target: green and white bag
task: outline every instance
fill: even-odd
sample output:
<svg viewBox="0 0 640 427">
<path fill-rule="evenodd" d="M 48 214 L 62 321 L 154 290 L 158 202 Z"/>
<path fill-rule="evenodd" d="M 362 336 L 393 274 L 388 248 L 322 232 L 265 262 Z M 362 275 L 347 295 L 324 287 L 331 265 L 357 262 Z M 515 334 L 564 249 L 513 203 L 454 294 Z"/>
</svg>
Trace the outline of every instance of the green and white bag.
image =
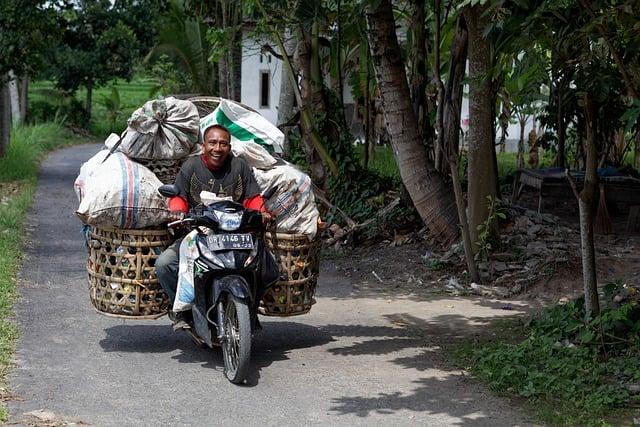
<svg viewBox="0 0 640 427">
<path fill-rule="evenodd" d="M 215 124 L 218 124 L 228 129 L 232 138 L 231 143 L 233 148 L 234 142 L 247 142 L 252 141 L 267 149 L 270 153 L 282 154 L 283 150 L 284 134 L 274 125 L 258 113 L 249 110 L 234 102 L 222 99 L 217 108 L 210 114 L 201 119 L 200 124 L 200 131 L 203 136 L 206 129 Z"/>
</svg>

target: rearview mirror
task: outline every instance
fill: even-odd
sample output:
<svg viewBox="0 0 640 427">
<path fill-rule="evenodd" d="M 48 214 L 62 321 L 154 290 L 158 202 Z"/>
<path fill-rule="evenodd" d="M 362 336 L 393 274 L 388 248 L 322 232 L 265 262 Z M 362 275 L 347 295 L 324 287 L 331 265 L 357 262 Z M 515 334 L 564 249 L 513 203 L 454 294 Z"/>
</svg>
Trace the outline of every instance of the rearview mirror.
<svg viewBox="0 0 640 427">
<path fill-rule="evenodd" d="M 159 187 L 158 191 L 162 196 L 167 197 L 173 197 L 179 195 L 179 190 L 177 186 L 173 184 L 166 184 Z"/>
</svg>

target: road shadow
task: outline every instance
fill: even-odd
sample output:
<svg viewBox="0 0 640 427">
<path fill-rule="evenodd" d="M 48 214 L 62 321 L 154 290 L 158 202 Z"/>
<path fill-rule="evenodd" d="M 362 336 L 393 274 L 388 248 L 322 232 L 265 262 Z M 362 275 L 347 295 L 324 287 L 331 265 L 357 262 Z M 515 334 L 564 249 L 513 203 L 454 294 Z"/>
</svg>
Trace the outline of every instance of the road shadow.
<svg viewBox="0 0 640 427">
<path fill-rule="evenodd" d="M 353 414 L 360 417 L 366 417 L 373 413 L 388 415 L 392 415 L 400 411 L 410 411 L 434 416 L 439 415 L 457 418 L 451 425 L 475 427 L 484 426 L 503 426 L 526 425 L 518 421 L 488 414 L 482 410 L 487 404 L 479 402 L 479 391 L 475 385 L 465 377 L 457 375 L 452 375 L 445 377 L 431 377 L 419 378 L 412 382 L 415 386 L 414 390 L 410 393 L 395 392 L 391 393 L 380 393 L 375 397 L 353 396 L 346 396 L 333 399 L 330 410 L 338 415 L 346 415 Z"/>
<path fill-rule="evenodd" d="M 186 333 L 174 333 L 170 325 L 133 325 L 126 324 L 109 327 L 105 329 L 106 337 L 100 340 L 99 344 L 105 352 L 162 353 L 168 353 L 179 349 L 180 353 L 171 357 L 181 363 L 196 363 L 206 368 L 222 371 L 223 367 L 222 349 L 218 347 L 211 349 L 207 347 L 203 348 L 194 344 Z M 289 353 L 296 350 L 319 346 L 334 341 L 333 337 L 321 328 L 299 323 L 284 321 L 272 322 L 261 320 L 263 329 L 254 334 L 252 345 L 251 368 L 245 385 L 251 387 L 258 384 L 261 370 L 269 367 L 273 362 L 289 360 Z"/>
<path fill-rule="evenodd" d="M 252 369 L 247 381 L 247 386 L 254 386 L 259 383 L 260 375 L 262 370 L 267 368 L 275 362 L 289 360 L 289 355 L 292 351 L 321 346 L 326 344 L 335 340 L 331 334 L 323 328 L 295 322 L 285 321 L 272 322 L 261 320 L 263 326 L 263 330 L 257 333 L 254 338 L 254 342 L 252 358 Z"/>
<path fill-rule="evenodd" d="M 514 425 L 514 420 L 497 419 L 493 410 L 493 415 L 486 412 L 487 405 L 483 398 L 495 398 L 484 387 L 464 374 L 443 357 L 442 346 L 488 333 L 489 327 L 496 318 L 488 317 L 465 317 L 461 315 L 444 315 L 425 320 L 406 313 L 395 313 L 382 316 L 389 322 L 389 326 L 340 325 L 332 324 L 320 328 L 341 342 L 340 337 L 351 338 L 349 345 L 331 348 L 326 350 L 334 355 L 347 357 L 393 355 L 397 352 L 399 356 L 388 361 L 405 369 L 412 369 L 428 375 L 413 381 L 414 387 L 411 392 L 380 393 L 375 395 L 333 397 L 330 410 L 338 415 L 353 415 L 364 417 L 374 414 L 394 414 L 399 411 L 409 411 L 457 418 L 456 425 L 477 426 Z M 412 355 L 406 357 L 406 350 L 413 350 Z M 499 403 L 505 407 L 509 404 Z"/>
</svg>

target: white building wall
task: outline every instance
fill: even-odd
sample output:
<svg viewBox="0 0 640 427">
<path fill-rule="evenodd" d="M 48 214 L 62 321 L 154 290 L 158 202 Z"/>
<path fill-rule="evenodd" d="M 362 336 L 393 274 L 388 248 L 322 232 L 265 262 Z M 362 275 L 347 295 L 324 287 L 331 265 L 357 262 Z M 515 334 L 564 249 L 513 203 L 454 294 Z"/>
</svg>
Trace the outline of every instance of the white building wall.
<svg viewBox="0 0 640 427">
<path fill-rule="evenodd" d="M 277 108 L 280 94 L 280 84 L 282 76 L 282 62 L 268 53 L 261 54 L 260 49 L 264 42 L 257 41 L 245 34 L 243 35 L 242 58 L 241 103 L 253 108 L 274 124 L 277 124 L 277 118 L 278 112 Z M 268 72 L 270 76 L 269 79 L 269 107 L 260 107 L 260 94 L 261 72 Z"/>
</svg>

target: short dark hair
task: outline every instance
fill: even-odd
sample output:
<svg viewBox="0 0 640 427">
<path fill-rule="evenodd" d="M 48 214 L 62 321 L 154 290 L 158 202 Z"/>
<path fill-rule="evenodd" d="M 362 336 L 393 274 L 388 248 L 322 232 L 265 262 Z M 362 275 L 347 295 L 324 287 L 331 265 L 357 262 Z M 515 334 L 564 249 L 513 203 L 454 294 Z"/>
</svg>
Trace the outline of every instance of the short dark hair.
<svg viewBox="0 0 640 427">
<path fill-rule="evenodd" d="M 226 132 L 229 137 L 230 140 L 231 138 L 231 134 L 229 130 L 225 127 L 222 125 L 218 124 L 214 124 L 206 128 L 202 136 L 203 142 L 204 142 L 205 133 L 212 129 L 216 128 Z"/>
</svg>

